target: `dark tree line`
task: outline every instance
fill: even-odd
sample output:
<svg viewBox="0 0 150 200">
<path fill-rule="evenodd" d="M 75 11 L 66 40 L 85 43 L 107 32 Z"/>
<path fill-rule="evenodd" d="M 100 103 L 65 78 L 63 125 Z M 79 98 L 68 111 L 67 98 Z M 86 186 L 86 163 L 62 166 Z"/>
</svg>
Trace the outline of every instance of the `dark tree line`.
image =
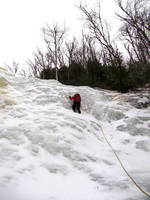
<svg viewBox="0 0 150 200">
<path fill-rule="evenodd" d="M 118 34 L 128 54 L 128 59 L 124 58 L 122 53 L 117 46 L 117 44 L 111 39 L 111 31 L 103 20 L 101 12 L 101 5 L 99 4 L 93 9 L 88 8 L 85 4 L 80 4 L 78 7 L 84 19 L 87 28 L 81 31 L 81 40 L 75 37 L 71 40 L 66 40 L 67 30 L 65 26 L 62 27 L 57 24 L 51 26 L 47 25 L 42 29 L 46 48 L 45 51 L 38 49 L 34 53 L 32 60 L 28 60 L 28 64 L 30 68 L 30 74 L 41 79 L 55 79 L 65 84 L 80 85 L 86 85 L 94 87 L 99 87 L 117 90 L 123 92 L 143 86 L 147 83 L 150 83 L 150 6 L 147 0 L 134 0 L 128 1 L 116 0 L 120 12 L 116 14 L 118 19 L 122 21 L 122 25 L 118 32 Z"/>
</svg>

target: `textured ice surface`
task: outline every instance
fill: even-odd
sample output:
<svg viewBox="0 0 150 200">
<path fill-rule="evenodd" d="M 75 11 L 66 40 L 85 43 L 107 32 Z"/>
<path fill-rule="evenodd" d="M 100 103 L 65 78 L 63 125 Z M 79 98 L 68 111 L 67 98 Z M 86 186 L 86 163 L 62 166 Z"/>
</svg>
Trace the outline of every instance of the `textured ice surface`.
<svg viewBox="0 0 150 200">
<path fill-rule="evenodd" d="M 128 171 L 141 186 L 145 190 L 150 193 L 150 139 L 150 112 L 149 108 L 138 110 L 126 101 L 126 97 L 118 93 L 105 90 L 92 89 L 88 87 L 80 87 L 66 86 L 54 80 L 42 80 L 17 77 L 12 76 L 1 70 L 0 75 L 1 84 L 0 85 L 0 177 L 0 200 L 100 200 L 138 200 L 145 200 L 147 199 L 135 186 L 129 179 L 122 169 L 104 138 L 101 131 L 100 126 L 103 127 L 104 132 Z M 82 114 L 73 113 L 71 109 L 71 102 L 67 97 L 77 92 L 81 93 L 82 100 Z"/>
</svg>

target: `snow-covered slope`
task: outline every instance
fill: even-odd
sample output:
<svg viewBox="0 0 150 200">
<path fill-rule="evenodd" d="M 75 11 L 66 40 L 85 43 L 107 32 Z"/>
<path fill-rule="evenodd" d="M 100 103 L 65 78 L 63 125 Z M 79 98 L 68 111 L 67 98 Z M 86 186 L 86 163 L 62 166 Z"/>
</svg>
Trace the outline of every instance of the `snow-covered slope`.
<svg viewBox="0 0 150 200">
<path fill-rule="evenodd" d="M 138 109 L 132 106 L 127 99 L 129 96 L 110 91 L 93 89 L 86 87 L 80 87 L 66 86 L 54 80 L 46 80 L 30 79 L 22 77 L 15 77 L 7 73 L 1 69 L 0 72 L 0 200 L 115 200 L 144 200 L 149 199 L 136 187 L 123 170 L 103 136 L 101 128 L 127 170 L 141 187 L 148 193 L 150 193 L 150 109 Z M 81 93 L 82 100 L 82 114 L 73 113 L 71 109 L 71 103 L 67 97 L 77 92 Z"/>
</svg>

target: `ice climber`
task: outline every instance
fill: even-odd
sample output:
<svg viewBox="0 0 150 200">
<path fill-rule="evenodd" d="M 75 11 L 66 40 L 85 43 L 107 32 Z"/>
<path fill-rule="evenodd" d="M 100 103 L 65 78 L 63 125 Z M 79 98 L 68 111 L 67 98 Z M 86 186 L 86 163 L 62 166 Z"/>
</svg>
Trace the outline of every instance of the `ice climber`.
<svg viewBox="0 0 150 200">
<path fill-rule="evenodd" d="M 72 108 L 75 113 L 77 109 L 78 113 L 81 113 L 80 109 L 81 97 L 79 93 L 76 93 L 75 95 L 71 97 L 72 96 L 69 96 L 70 100 L 73 100 Z"/>
</svg>

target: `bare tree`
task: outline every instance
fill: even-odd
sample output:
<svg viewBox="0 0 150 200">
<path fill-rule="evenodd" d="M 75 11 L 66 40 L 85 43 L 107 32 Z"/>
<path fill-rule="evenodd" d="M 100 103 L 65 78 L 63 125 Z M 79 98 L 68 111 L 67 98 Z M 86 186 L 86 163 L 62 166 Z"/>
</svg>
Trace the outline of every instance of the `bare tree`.
<svg viewBox="0 0 150 200">
<path fill-rule="evenodd" d="M 79 8 L 84 15 L 85 16 L 85 20 L 89 29 L 91 36 L 91 38 L 95 38 L 98 41 L 102 48 L 106 48 L 105 49 L 109 55 L 112 64 L 115 58 L 118 59 L 117 57 L 118 55 L 118 49 L 115 44 L 112 43 L 111 40 L 109 29 L 107 23 L 104 23 L 101 16 L 101 7 L 99 2 L 97 9 L 98 7 L 98 12 L 97 10 L 89 9 L 84 5 L 80 4 Z"/>
<path fill-rule="evenodd" d="M 82 38 L 81 43 L 82 47 L 81 45 L 82 53 L 82 63 L 84 67 L 85 69 L 86 67 L 86 65 L 88 60 L 95 61 L 97 59 L 95 42 L 94 38 L 87 34 L 85 34 L 82 30 Z"/>
<path fill-rule="evenodd" d="M 113 68 L 112 72 L 115 71 L 116 76 L 116 80 L 117 80 L 119 85 L 120 91 L 122 90 L 123 80 L 123 70 L 124 66 L 122 62 L 122 56 L 117 47 L 111 40 L 110 33 L 108 26 L 108 24 L 103 22 L 101 15 L 101 7 L 100 2 L 97 7 L 94 9 L 88 9 L 86 5 L 84 5 L 80 4 L 79 8 L 84 15 L 85 18 L 84 18 L 88 27 L 90 33 L 90 37 L 93 38 L 95 38 L 99 43 L 103 52 L 104 52 L 107 54 L 105 60 L 105 61 L 109 62 L 111 67 Z"/>
<path fill-rule="evenodd" d="M 70 66 L 75 59 L 74 57 L 76 49 L 77 42 L 75 37 L 73 37 L 72 41 L 64 43 L 66 44 L 66 48 L 67 52 L 66 50 L 66 56 L 68 60 L 68 65 Z M 70 72 L 68 67 L 68 74 L 67 72 L 68 82 L 70 79 Z"/>
<path fill-rule="evenodd" d="M 121 34 L 127 43 L 125 46 L 130 56 L 131 60 L 133 60 L 133 54 L 134 52 L 134 56 L 137 60 L 145 62 L 147 59 L 150 60 L 150 14 L 149 9 L 150 11 L 150 5 L 147 0 L 129 0 L 125 3 L 121 0 L 116 0 L 119 7 L 122 12 L 122 14 L 117 14 L 120 20 L 124 23 L 121 29 Z"/>
<path fill-rule="evenodd" d="M 51 68 L 52 64 L 51 56 L 49 54 L 45 53 L 41 50 L 39 48 L 36 50 L 37 51 L 33 53 L 33 60 L 29 59 L 27 62 L 27 63 L 29 66 L 31 73 L 30 72 L 31 76 L 33 75 L 35 77 L 40 77 L 43 79 L 44 79 L 44 75 L 43 73 L 42 77 L 41 76 L 43 70 L 46 69 Z"/>
<path fill-rule="evenodd" d="M 60 65 L 62 60 L 63 60 L 62 52 L 62 48 L 64 41 L 64 37 L 66 32 L 66 28 L 65 26 L 62 28 L 59 27 L 58 24 L 56 24 L 51 27 L 49 25 L 45 25 L 47 26 L 43 28 L 44 39 L 46 43 L 48 52 L 46 53 L 50 56 L 53 63 L 55 67 L 56 73 L 56 80 L 58 80 L 58 65 Z"/>
<path fill-rule="evenodd" d="M 93 62 L 97 57 L 96 49 L 95 40 L 93 38 L 88 35 L 85 35 L 85 38 L 87 46 L 87 53 L 88 59 L 92 60 Z"/>
<path fill-rule="evenodd" d="M 72 41 L 68 42 L 66 42 L 66 50 L 67 48 L 66 57 L 67 55 L 69 65 L 71 65 L 71 64 L 74 59 L 74 56 L 75 52 L 74 54 L 76 47 L 77 41 L 75 37 L 73 37 Z"/>
<path fill-rule="evenodd" d="M 11 65 L 5 64 L 6 69 L 9 69 L 7 70 L 14 74 L 16 74 L 18 72 L 19 68 L 19 63 L 15 61 L 13 61 Z"/>
</svg>

